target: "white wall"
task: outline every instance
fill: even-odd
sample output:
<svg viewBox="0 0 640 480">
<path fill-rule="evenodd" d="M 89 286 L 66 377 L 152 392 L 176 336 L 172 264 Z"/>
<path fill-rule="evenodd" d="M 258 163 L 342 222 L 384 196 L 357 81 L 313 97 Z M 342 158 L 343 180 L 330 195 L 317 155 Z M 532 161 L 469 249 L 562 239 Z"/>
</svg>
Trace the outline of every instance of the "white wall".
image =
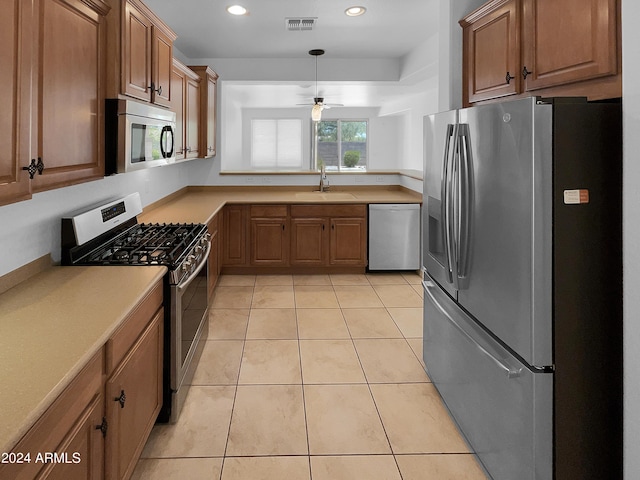
<svg viewBox="0 0 640 480">
<path fill-rule="evenodd" d="M 640 84 L 637 80 L 640 75 L 640 33 L 637 28 L 640 17 L 640 3 L 635 0 L 622 0 L 623 66 L 623 149 L 624 153 L 623 172 L 623 220 L 624 320 L 624 411 L 625 431 L 624 436 L 625 480 L 640 479 L 640 348 L 640 294 L 640 210 L 640 122 Z"/>
<path fill-rule="evenodd" d="M 154 168 L 148 170 L 116 175 L 90 182 L 35 194 L 32 199 L 0 207 L 0 244 L 2 248 L 0 259 L 0 276 L 51 252 L 54 261 L 60 261 L 61 238 L 61 218 L 70 214 L 110 199 L 136 192 L 140 192 L 143 205 L 147 205 L 187 185 L 190 177 L 188 171 L 203 160 L 196 160 L 182 164 Z"/>
</svg>

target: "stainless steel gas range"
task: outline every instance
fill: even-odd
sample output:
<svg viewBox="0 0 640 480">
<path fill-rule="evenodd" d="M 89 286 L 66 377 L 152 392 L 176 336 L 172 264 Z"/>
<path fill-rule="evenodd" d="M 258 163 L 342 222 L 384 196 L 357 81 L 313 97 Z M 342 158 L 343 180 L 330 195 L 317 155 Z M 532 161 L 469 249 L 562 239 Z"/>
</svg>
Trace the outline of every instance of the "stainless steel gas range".
<svg viewBox="0 0 640 480">
<path fill-rule="evenodd" d="M 140 196 L 135 193 L 62 219 L 62 265 L 131 265 L 135 266 L 154 265 L 164 265 L 169 269 L 164 279 L 165 326 L 164 359 L 164 401 L 158 422 L 176 422 L 202 351 L 208 330 L 207 313 L 208 258 L 210 247 L 210 236 L 204 224 L 138 224 L 136 216 L 142 212 Z"/>
</svg>

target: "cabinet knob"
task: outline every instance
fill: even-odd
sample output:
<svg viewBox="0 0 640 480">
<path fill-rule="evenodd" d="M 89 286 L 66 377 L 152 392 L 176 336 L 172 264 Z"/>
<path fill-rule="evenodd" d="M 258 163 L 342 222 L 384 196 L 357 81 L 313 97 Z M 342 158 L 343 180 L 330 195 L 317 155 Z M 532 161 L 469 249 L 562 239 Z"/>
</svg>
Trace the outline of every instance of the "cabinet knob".
<svg viewBox="0 0 640 480">
<path fill-rule="evenodd" d="M 154 82 L 151 82 L 151 85 L 147 88 L 150 88 L 152 92 L 156 92 L 159 95 L 163 94 L 162 93 L 162 86 L 158 86 L 158 87 L 156 90 Z"/>
<path fill-rule="evenodd" d="M 534 72 L 528 71 L 528 70 L 526 66 L 524 66 L 522 71 L 522 75 L 524 79 L 526 79 L 528 75 L 532 74 Z"/>
<path fill-rule="evenodd" d="M 126 400 L 126 395 L 124 391 L 125 390 L 121 390 L 121 394 L 117 397 L 114 398 L 114 401 L 119 402 L 121 408 L 124 408 Z"/>
<path fill-rule="evenodd" d="M 29 165 L 25 167 L 22 167 L 22 170 L 28 171 L 30 179 L 34 178 L 36 171 L 41 176 L 44 169 L 44 164 L 41 157 L 38 157 L 38 160 L 32 159 Z"/>
<path fill-rule="evenodd" d="M 95 428 L 96 430 L 100 430 L 102 432 L 103 438 L 106 437 L 107 432 L 108 428 L 108 423 L 105 416 L 102 418 L 102 422 L 101 424 L 96 426 Z"/>
<path fill-rule="evenodd" d="M 507 84 L 510 84 L 510 81 L 516 77 L 512 76 L 511 76 L 509 71 L 507 71 L 505 78 Z"/>
</svg>

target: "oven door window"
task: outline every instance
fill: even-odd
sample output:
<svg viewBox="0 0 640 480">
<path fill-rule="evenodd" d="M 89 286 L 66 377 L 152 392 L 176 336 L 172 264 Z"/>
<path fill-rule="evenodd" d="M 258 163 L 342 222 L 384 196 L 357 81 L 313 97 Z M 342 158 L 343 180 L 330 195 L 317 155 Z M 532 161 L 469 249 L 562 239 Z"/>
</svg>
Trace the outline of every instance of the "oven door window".
<svg viewBox="0 0 640 480">
<path fill-rule="evenodd" d="M 205 266 L 196 278 L 192 280 L 182 294 L 180 305 L 182 322 L 180 327 L 181 331 L 180 360 L 180 367 L 184 367 L 185 362 L 191 348 L 195 348 L 194 340 L 207 309 L 207 267 Z"/>
<path fill-rule="evenodd" d="M 173 130 L 170 126 L 160 125 L 146 124 L 131 122 L 131 163 L 134 164 L 173 157 Z"/>
</svg>

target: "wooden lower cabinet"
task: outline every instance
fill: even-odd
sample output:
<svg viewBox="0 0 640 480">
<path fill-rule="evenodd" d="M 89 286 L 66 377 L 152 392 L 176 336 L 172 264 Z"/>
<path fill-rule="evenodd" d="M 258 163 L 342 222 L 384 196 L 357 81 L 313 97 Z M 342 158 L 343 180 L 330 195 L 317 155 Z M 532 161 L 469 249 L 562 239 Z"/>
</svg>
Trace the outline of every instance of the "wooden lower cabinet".
<svg viewBox="0 0 640 480">
<path fill-rule="evenodd" d="M 211 235 L 210 244 L 211 242 L 211 247 L 208 259 L 208 298 L 211 299 L 220 274 L 221 267 L 220 254 L 220 244 L 221 234 L 219 226 L 219 219 L 220 215 L 216 214 L 207 224 L 209 234 Z"/>
<path fill-rule="evenodd" d="M 16 455 L 29 455 L 30 463 L 0 463 L 0 479 L 22 480 L 47 479 L 95 480 L 104 478 L 104 441 L 103 434 L 98 428 L 102 423 L 104 407 L 103 385 L 104 351 L 102 348 L 91 360 L 20 441 L 11 452 Z M 44 464 L 42 455 L 55 453 L 57 457 Z"/>
<path fill-rule="evenodd" d="M 234 265 L 235 266 L 242 266 L 247 265 L 248 215 L 248 205 L 226 205 L 223 212 L 222 262 L 224 266 Z"/>
<path fill-rule="evenodd" d="M 288 209 L 287 205 L 251 205 L 250 210 L 250 263 L 254 266 L 287 266 L 289 262 L 289 230 Z"/>
<path fill-rule="evenodd" d="M 366 265 L 366 222 L 364 218 L 331 218 L 330 255 L 329 261 L 330 265 Z"/>
<path fill-rule="evenodd" d="M 322 266 L 326 265 L 327 261 L 327 246 L 329 242 L 328 232 L 329 233 L 327 218 L 291 218 L 291 265 Z"/>
<path fill-rule="evenodd" d="M 225 273 L 311 273 L 315 272 L 332 273 L 354 273 L 363 272 L 367 264 L 367 234 L 366 205 L 340 204 L 293 204 L 289 205 L 229 205 L 225 207 L 222 231 L 222 266 Z"/>
<path fill-rule="evenodd" d="M 135 308 L 113 334 L 104 347 L 99 350 L 12 450 L 13 455 L 30 455 L 30 463 L 0 463 L 0 480 L 94 480 L 111 479 L 126 480 L 130 478 L 162 405 L 163 331 L 164 324 L 163 293 L 163 282 L 159 281 L 150 292 Z"/>
<path fill-rule="evenodd" d="M 132 474 L 150 432 L 156 420 L 162 404 L 162 355 L 164 310 L 160 309 L 126 356 L 108 380 L 105 387 L 106 403 L 106 417 L 109 427 L 106 439 L 105 479 L 128 479 Z"/>
</svg>

